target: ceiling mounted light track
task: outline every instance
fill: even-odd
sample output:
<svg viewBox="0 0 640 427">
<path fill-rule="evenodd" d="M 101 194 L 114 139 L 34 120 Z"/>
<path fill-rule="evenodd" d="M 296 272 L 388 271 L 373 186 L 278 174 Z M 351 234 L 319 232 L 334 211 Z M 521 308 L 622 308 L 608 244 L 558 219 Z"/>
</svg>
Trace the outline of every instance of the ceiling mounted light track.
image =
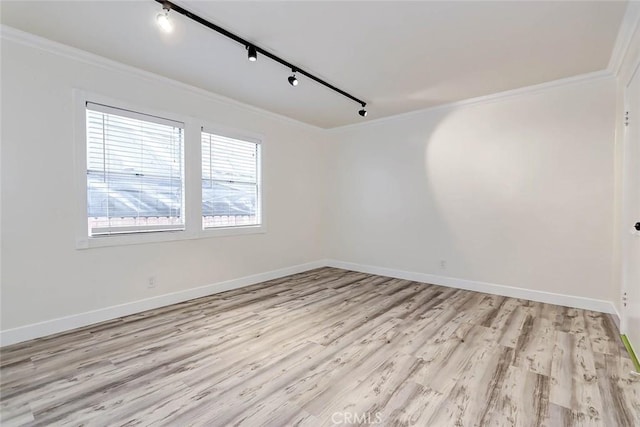
<svg viewBox="0 0 640 427">
<path fill-rule="evenodd" d="M 305 71 L 283 59 L 257 46 L 237 35 L 192 13 L 178 5 L 166 0 L 154 0 L 163 5 L 165 19 L 172 28 L 168 15 L 169 9 L 180 14 L 245 46 L 248 51 L 248 60 L 253 62 L 257 60 L 258 53 L 292 70 L 295 73 L 287 79 L 292 86 L 297 86 L 298 81 L 295 75 L 296 72 L 312 80 L 361 105 L 363 109 L 358 112 L 363 118 L 368 114 L 365 109 L 366 104 L 365 102 L 310 73 Z M 159 24 L 164 29 L 161 23 L 160 13 L 157 18 Z"/>
</svg>

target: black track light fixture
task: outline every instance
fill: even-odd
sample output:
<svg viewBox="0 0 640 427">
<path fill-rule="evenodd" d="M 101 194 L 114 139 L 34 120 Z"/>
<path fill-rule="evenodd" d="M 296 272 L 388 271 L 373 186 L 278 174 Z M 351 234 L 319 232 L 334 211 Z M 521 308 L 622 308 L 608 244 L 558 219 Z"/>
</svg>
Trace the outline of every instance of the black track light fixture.
<svg viewBox="0 0 640 427">
<path fill-rule="evenodd" d="M 252 62 L 258 61 L 257 60 L 257 51 L 255 47 L 251 45 L 249 45 L 247 46 L 248 54 L 248 60 Z"/>
<path fill-rule="evenodd" d="M 225 29 L 205 19 L 169 0 L 154 0 L 163 6 L 163 12 L 157 17 L 158 23 L 165 31 L 170 31 L 170 21 L 168 17 L 169 11 L 179 14 L 244 46 L 248 52 L 248 60 L 252 62 L 257 61 L 258 52 L 263 56 L 272 60 L 293 71 L 293 75 L 287 78 L 292 87 L 298 84 L 296 73 L 301 74 L 311 80 L 363 106 L 359 113 L 364 118 L 367 114 L 365 107 L 366 103 L 360 99 L 322 79 L 300 68 L 280 57 Z"/>
<path fill-rule="evenodd" d="M 290 85 L 294 86 L 294 87 L 298 85 L 299 81 L 297 79 L 295 75 L 296 71 L 295 69 L 292 69 L 292 75 L 288 77 L 288 81 Z"/>
</svg>

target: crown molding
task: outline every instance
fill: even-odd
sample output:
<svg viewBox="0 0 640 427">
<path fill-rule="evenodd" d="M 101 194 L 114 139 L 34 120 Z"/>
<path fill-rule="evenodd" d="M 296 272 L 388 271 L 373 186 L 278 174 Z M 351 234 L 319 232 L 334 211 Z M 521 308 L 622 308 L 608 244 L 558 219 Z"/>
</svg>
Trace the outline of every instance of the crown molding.
<svg viewBox="0 0 640 427">
<path fill-rule="evenodd" d="M 526 95 L 565 86 L 584 83 L 613 77 L 617 75 L 634 33 L 640 22 L 640 2 L 630 1 L 621 25 L 607 69 L 559 79 L 551 81 L 434 106 L 362 122 L 330 128 L 323 128 L 229 98 L 204 89 L 147 71 L 36 35 L 6 25 L 0 24 L 0 38 L 18 43 L 109 70 L 133 74 L 137 77 L 182 89 L 217 102 L 234 106 L 265 117 L 319 132 L 336 133 L 400 120 L 404 120 L 417 116 L 461 107 L 494 102 L 514 97 Z"/>
<path fill-rule="evenodd" d="M 514 97 L 574 84 L 584 83 L 601 79 L 617 77 L 633 37 L 640 24 L 640 1 L 629 0 L 627 7 L 620 26 L 607 68 L 603 70 L 573 76 L 543 83 L 462 100 L 399 114 L 371 120 L 361 123 L 357 123 L 331 128 L 326 131 L 334 133 L 400 120 L 408 119 L 415 116 L 467 106 L 492 102 Z"/>
<path fill-rule="evenodd" d="M 0 39 L 9 41 L 34 48 L 108 70 L 136 75 L 136 77 L 170 86 L 187 91 L 215 102 L 230 105 L 265 117 L 316 131 L 321 131 L 325 129 L 233 99 L 207 90 L 129 65 L 61 43 L 2 24 L 0 24 Z"/>
<path fill-rule="evenodd" d="M 595 72 L 587 73 L 560 79 L 542 83 L 509 90 L 439 105 L 422 109 L 376 119 L 361 123 L 350 124 L 329 129 L 327 131 L 333 133 L 396 121 L 409 119 L 413 117 L 440 111 L 444 111 L 461 107 L 496 102 L 511 98 L 528 95 L 561 87 L 586 83 L 616 77 L 608 70 L 601 70 Z"/>
<path fill-rule="evenodd" d="M 634 34 L 640 24 L 640 2 L 636 1 L 629 1 L 617 36 L 607 69 L 611 73 L 616 76 L 618 75 Z"/>
</svg>

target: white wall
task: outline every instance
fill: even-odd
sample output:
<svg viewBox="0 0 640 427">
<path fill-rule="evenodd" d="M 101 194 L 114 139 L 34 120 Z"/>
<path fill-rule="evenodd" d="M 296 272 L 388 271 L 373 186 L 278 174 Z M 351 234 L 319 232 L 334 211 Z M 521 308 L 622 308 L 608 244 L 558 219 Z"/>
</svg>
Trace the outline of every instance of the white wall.
<svg viewBox="0 0 640 427">
<path fill-rule="evenodd" d="M 44 321 L 327 258 L 349 262 L 611 301 L 619 296 L 613 263 L 615 81 L 611 77 L 455 108 L 444 108 L 327 133 L 211 96 L 114 67 L 107 67 L 3 39 L 1 73 L 2 104 L 0 318 L 2 331 Z M 195 117 L 266 136 L 264 164 L 267 234 L 76 250 L 76 213 L 73 158 L 73 87 L 134 104 Z M 152 275 L 157 277 L 157 289 L 146 289 L 146 279 Z"/>
<path fill-rule="evenodd" d="M 104 67 L 2 39 L 2 154 L 1 175 L 2 217 L 1 326 L 4 330 L 102 308 L 318 260 L 324 255 L 322 214 L 324 177 L 324 136 L 315 129 L 184 88 L 115 68 Z M 267 234 L 226 237 L 80 250 L 75 249 L 76 194 L 74 188 L 73 88 L 78 88 L 156 110 L 202 118 L 221 125 L 261 134 L 266 138 L 263 162 L 267 224 Z M 146 284 L 148 276 L 157 276 L 157 288 L 147 289 Z"/>
<path fill-rule="evenodd" d="M 333 240 L 329 247 L 329 257 L 342 261 L 517 287 L 540 291 L 611 301 L 618 293 L 612 281 L 615 85 L 613 77 L 552 88 L 485 103 L 430 111 L 334 132 L 329 156 L 331 176 L 328 205 L 332 207 L 329 228 Z"/>
</svg>

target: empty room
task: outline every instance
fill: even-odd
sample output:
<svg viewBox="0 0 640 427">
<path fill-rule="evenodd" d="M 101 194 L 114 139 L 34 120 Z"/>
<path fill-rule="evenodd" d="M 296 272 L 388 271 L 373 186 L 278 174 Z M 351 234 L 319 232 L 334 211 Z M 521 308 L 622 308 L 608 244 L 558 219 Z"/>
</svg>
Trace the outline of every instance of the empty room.
<svg viewBox="0 0 640 427">
<path fill-rule="evenodd" d="M 640 1 L 199 1 L 195 0 L 63 1 L 0 0 L 0 426 L 414 426 L 419 427 L 640 426 Z"/>
</svg>

